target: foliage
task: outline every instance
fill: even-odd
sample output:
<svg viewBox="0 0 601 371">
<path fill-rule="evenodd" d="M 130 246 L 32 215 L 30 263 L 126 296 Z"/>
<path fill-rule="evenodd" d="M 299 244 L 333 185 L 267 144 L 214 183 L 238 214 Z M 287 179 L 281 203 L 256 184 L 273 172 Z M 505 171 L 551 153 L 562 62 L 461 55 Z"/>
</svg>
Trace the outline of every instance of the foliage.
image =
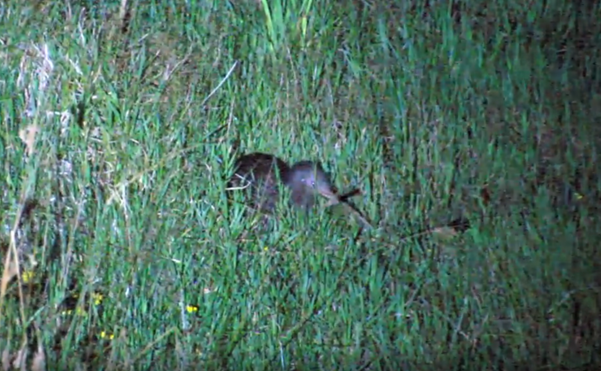
<svg viewBox="0 0 601 371">
<path fill-rule="evenodd" d="M 221 369 L 494 369 L 592 366 L 598 364 L 601 307 L 598 241 L 600 184 L 597 167 L 601 98 L 599 5 L 574 2 L 449 2 L 201 1 L 12 1 L 0 5 L 0 132 L 3 283 L 0 310 L 0 347 L 5 368 L 18 366 L 80 369 L 85 365 L 110 369 L 150 367 Z M 284 212 L 269 233 L 260 232 L 243 214 L 243 205 L 229 202 L 223 189 L 231 170 L 235 144 L 242 150 L 270 152 L 293 162 L 304 158 L 321 160 L 342 190 L 359 187 L 363 194 L 354 201 L 377 227 L 358 234 L 359 225 L 335 208 L 318 208 L 307 218 Z M 470 219 L 470 229 L 449 239 L 432 234 L 406 237 L 419 229 L 443 224 L 458 217 Z"/>
</svg>

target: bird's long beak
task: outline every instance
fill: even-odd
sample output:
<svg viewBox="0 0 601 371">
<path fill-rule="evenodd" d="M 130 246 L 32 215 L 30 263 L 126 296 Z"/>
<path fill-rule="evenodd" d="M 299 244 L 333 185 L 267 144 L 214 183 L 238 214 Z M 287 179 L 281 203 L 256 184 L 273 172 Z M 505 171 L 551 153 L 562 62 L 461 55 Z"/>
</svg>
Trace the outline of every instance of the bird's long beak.
<svg viewBox="0 0 601 371">
<path fill-rule="evenodd" d="M 329 205 L 333 205 L 336 204 L 340 202 L 338 194 L 336 188 L 331 187 L 333 188 L 327 188 L 323 189 L 321 188 L 317 189 L 318 193 L 329 200 L 331 200 L 330 201 Z"/>
<path fill-rule="evenodd" d="M 319 190 L 319 193 L 323 196 L 329 199 L 329 201 L 326 206 L 327 207 L 336 205 L 341 204 L 349 211 L 356 216 L 359 220 L 364 226 L 370 228 L 370 229 L 374 227 L 371 224 L 355 206 L 348 202 L 348 198 L 361 192 L 356 190 L 349 192 L 344 195 L 340 196 L 335 188 L 330 189 L 332 190 Z"/>
</svg>

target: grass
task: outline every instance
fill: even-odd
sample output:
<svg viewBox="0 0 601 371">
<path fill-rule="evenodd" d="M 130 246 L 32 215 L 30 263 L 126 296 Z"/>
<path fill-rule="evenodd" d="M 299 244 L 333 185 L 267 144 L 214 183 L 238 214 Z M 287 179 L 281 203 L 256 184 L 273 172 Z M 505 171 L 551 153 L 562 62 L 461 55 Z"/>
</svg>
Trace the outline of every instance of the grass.
<svg viewBox="0 0 601 371">
<path fill-rule="evenodd" d="M 553 369 L 597 366 L 601 338 L 598 209 L 600 184 L 597 168 L 601 88 L 599 70 L 599 9 L 555 1 L 535 5 L 503 0 L 490 4 L 421 4 L 387 5 L 366 2 L 264 1 L 114 2 L 7 2 L 0 6 L 0 82 L 2 213 L 3 278 L 9 281 L 0 304 L 0 343 L 4 368 L 24 362 L 27 368 L 178 369 Z M 265 151 L 290 160 L 320 159 L 342 190 L 360 187 L 364 195 L 353 200 L 378 228 L 358 234 L 358 224 L 335 210 L 316 209 L 308 219 L 288 210 L 269 233 L 259 233 L 252 221 L 242 218 L 242 205 L 228 203 L 224 190 L 237 143 L 243 152 Z M 470 219 L 471 229 L 452 238 L 405 236 L 426 226 L 441 225 L 459 216 Z"/>
</svg>

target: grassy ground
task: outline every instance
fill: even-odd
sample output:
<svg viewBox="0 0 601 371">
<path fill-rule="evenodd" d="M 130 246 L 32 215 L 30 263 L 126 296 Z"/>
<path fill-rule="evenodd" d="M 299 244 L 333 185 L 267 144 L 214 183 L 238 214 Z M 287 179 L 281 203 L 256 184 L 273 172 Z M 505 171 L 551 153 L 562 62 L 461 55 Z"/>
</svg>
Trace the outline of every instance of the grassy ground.
<svg viewBox="0 0 601 371">
<path fill-rule="evenodd" d="M 504 0 L 463 5 L 365 2 L 275 1 L 104 1 L 15 1 L 0 4 L 0 80 L 3 282 L 0 310 L 0 347 L 4 369 L 26 363 L 27 369 L 135 369 L 397 369 L 556 369 L 599 365 L 601 331 L 599 191 L 597 148 L 601 135 L 600 8 L 557 1 L 538 4 Z M 308 219 L 287 211 L 270 233 L 259 233 L 251 220 L 241 219 L 242 205 L 229 203 L 223 190 L 230 171 L 236 142 L 242 151 L 266 151 L 292 161 L 308 158 L 322 161 L 340 189 L 361 188 L 363 195 L 353 200 L 378 227 L 358 234 L 358 224 L 335 209 L 316 209 Z M 468 218 L 472 228 L 449 239 L 436 235 L 406 239 L 406 234 L 459 217 Z"/>
</svg>

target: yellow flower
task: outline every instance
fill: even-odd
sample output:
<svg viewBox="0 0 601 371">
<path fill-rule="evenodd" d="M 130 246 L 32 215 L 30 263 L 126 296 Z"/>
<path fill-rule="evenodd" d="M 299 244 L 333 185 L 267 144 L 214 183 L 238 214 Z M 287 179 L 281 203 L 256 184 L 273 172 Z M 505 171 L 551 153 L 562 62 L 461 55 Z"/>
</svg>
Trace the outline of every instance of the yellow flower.
<svg viewBox="0 0 601 371">
<path fill-rule="evenodd" d="M 192 305 L 187 305 L 186 308 L 187 312 L 190 313 L 194 313 L 198 311 L 199 310 L 198 306 Z"/>
<path fill-rule="evenodd" d="M 94 300 L 94 305 L 96 305 L 96 306 L 101 304 L 103 300 L 103 295 L 100 293 L 94 293 L 93 292 L 92 297 Z"/>
<path fill-rule="evenodd" d="M 61 315 L 70 315 L 74 314 L 79 316 L 83 316 L 87 315 L 87 313 L 82 307 L 79 307 L 75 308 L 75 313 L 73 309 L 68 309 L 61 311 Z"/>
<path fill-rule="evenodd" d="M 114 334 L 105 332 L 106 331 L 102 331 L 100 334 L 100 337 L 104 339 L 108 339 L 110 340 L 114 339 Z"/>
<path fill-rule="evenodd" d="M 22 273 L 22 277 L 23 283 L 29 283 L 35 276 L 35 272 L 33 271 L 27 270 Z"/>
</svg>

